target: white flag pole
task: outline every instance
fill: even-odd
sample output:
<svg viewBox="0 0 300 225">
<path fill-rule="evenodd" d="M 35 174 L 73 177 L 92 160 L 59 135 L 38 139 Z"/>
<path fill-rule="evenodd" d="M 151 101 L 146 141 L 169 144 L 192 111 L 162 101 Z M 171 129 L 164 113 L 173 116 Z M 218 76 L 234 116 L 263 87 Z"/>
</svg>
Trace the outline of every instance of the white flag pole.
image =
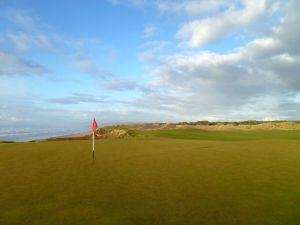
<svg viewBox="0 0 300 225">
<path fill-rule="evenodd" d="M 94 160 L 94 131 L 93 133 L 93 162 Z"/>
</svg>

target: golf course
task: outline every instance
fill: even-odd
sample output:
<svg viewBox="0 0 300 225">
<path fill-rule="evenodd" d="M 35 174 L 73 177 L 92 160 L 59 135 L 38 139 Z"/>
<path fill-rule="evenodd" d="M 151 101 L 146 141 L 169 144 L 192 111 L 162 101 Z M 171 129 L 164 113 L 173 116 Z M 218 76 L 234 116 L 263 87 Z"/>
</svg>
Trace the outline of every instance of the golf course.
<svg viewBox="0 0 300 225">
<path fill-rule="evenodd" d="M 300 223 L 300 131 L 205 131 L 197 129 L 170 129 L 166 130 L 137 131 L 137 136 L 125 138 L 99 139 L 95 141 L 95 160 L 92 159 L 92 140 L 43 141 L 18 143 L 0 143 L 0 225 L 19 225 L 23 224 L 34 225 L 87 225 L 91 224 L 108 225 L 278 225 L 296 225 Z"/>
<path fill-rule="evenodd" d="M 0 0 L 0 225 L 300 225 L 300 0 L 75 0 L 48 1 L 34 0 Z"/>
</svg>

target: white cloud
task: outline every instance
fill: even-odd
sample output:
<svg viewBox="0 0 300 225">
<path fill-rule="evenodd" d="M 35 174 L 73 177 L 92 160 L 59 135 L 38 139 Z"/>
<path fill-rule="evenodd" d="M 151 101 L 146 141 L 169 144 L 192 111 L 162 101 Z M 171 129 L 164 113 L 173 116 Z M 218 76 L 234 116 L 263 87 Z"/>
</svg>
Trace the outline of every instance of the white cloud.
<svg viewBox="0 0 300 225">
<path fill-rule="evenodd" d="M 252 42 L 248 43 L 244 49 L 242 47 L 241 52 L 245 55 L 247 54 L 249 59 L 249 57 L 254 58 L 260 58 L 270 56 L 274 54 L 280 50 L 281 48 L 281 44 L 279 40 L 275 38 L 267 37 L 263 38 L 261 38 L 253 40 Z"/>
<path fill-rule="evenodd" d="M 144 37 L 148 38 L 153 36 L 157 34 L 158 32 L 158 31 L 157 27 L 151 24 L 149 24 L 145 26 L 144 33 Z"/>
<path fill-rule="evenodd" d="M 91 58 L 87 53 L 81 52 L 79 52 L 73 56 L 73 62 L 72 67 L 86 74 L 92 75 L 97 81 L 101 85 L 108 90 L 112 91 L 120 91 L 133 90 L 137 88 L 137 85 L 135 80 L 127 78 L 120 78 L 109 72 L 107 72 L 101 69 L 101 66 L 97 66 L 97 65 Z"/>
<path fill-rule="evenodd" d="M 190 48 L 194 48 L 201 47 L 212 42 L 220 40 L 231 33 L 237 29 L 242 27 L 253 23 L 259 20 L 263 16 L 266 9 L 266 4 L 265 0 L 260 0 L 254 1 L 246 0 L 242 9 L 234 7 L 235 8 L 229 8 L 221 14 L 207 18 L 194 20 L 183 24 L 177 33 L 177 37 L 183 40 L 183 45 Z"/>
<path fill-rule="evenodd" d="M 42 66 L 26 61 L 12 54 L 1 52 L 0 53 L 0 75 L 8 75 L 6 76 L 13 75 L 37 75 L 46 73 L 48 70 Z"/>
<path fill-rule="evenodd" d="M 109 90 L 120 91 L 133 90 L 137 88 L 137 86 L 136 82 L 132 79 L 116 78 L 117 77 L 109 79 L 105 83 L 105 87 Z"/>
<path fill-rule="evenodd" d="M 106 79 L 108 76 L 108 74 L 103 71 L 101 71 L 94 61 L 90 58 L 88 54 L 83 52 L 77 52 L 73 57 L 73 61 L 72 66 L 76 69 L 84 73 L 92 75 L 98 77 L 102 79 Z"/>
<path fill-rule="evenodd" d="M 72 95 L 68 96 L 53 98 L 49 100 L 51 103 L 62 104 L 62 105 L 69 104 L 73 104 L 90 103 L 101 103 L 105 101 L 102 98 L 96 97 L 93 95 L 89 94 L 77 93 L 73 93 Z"/>
<path fill-rule="evenodd" d="M 38 49 L 46 51 L 50 51 L 54 50 L 53 44 L 52 44 L 50 40 L 45 34 L 41 33 L 33 33 L 31 34 L 23 32 L 10 32 L 6 34 L 8 35 L 7 36 L 14 44 L 16 49 L 20 51 L 29 51 L 34 49 Z"/>
<path fill-rule="evenodd" d="M 222 7 L 226 7 L 230 5 L 230 1 L 224 0 L 212 0 L 208 1 L 204 0 L 192 0 L 178 1 L 174 1 L 168 0 L 170 1 L 158 1 L 156 2 L 156 6 L 159 10 L 162 13 L 167 14 L 171 14 L 171 13 L 180 15 L 184 14 L 190 16 L 190 17 L 201 16 L 209 14 L 219 12 Z"/>
<path fill-rule="evenodd" d="M 300 47 L 299 43 L 300 37 L 300 30 L 298 27 L 300 19 L 299 8 L 300 10 L 300 1 L 296 0 L 293 0 L 286 2 L 285 14 L 281 20 L 280 26 L 275 29 L 275 33 L 279 38 L 283 40 L 286 50 L 294 54 L 299 54 L 300 52 Z"/>
<path fill-rule="evenodd" d="M 12 22 L 18 26 L 27 30 L 33 31 L 37 29 L 36 25 L 37 21 L 37 19 L 33 17 L 32 16 L 29 11 L 17 9 L 12 9 L 6 12 L 6 14 L 7 18 Z"/>
<path fill-rule="evenodd" d="M 12 33 L 8 33 L 7 36 L 12 40 L 15 45 L 16 49 L 20 50 L 21 51 L 26 51 L 30 50 L 29 42 L 32 41 L 28 38 L 27 34 L 26 34 L 22 32 L 17 33 L 19 34 Z"/>
<path fill-rule="evenodd" d="M 54 45 L 56 44 L 58 38 L 53 35 L 51 31 L 44 25 L 42 25 L 40 21 L 29 14 L 29 12 L 22 10 L 11 10 L 6 14 L 8 19 L 12 21 L 13 24 L 17 27 L 16 31 L 9 31 L 5 33 L 5 36 L 12 41 L 14 45 L 17 50 L 22 51 L 40 50 L 48 52 L 55 51 Z"/>
<path fill-rule="evenodd" d="M 163 52 L 166 48 L 169 44 L 170 46 L 170 42 L 166 41 L 148 41 L 144 43 L 139 47 L 144 51 L 154 53 Z"/>
</svg>

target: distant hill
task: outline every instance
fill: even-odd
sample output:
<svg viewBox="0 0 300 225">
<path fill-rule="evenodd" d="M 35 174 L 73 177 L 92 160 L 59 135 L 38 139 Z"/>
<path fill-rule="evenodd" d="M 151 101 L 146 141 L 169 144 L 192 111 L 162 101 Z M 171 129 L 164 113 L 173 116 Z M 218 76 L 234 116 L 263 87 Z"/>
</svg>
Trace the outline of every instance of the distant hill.
<svg viewBox="0 0 300 225">
<path fill-rule="evenodd" d="M 202 121 L 190 122 L 168 123 L 150 123 L 130 124 L 126 124 L 111 126 L 107 126 L 102 128 L 102 134 L 109 131 L 117 129 L 118 130 L 132 131 L 133 130 L 153 130 L 170 129 L 174 129 L 191 128 L 205 130 L 238 130 L 300 130 L 300 121 L 264 121 L 248 120 L 250 121 L 228 122 L 218 122 Z"/>
</svg>

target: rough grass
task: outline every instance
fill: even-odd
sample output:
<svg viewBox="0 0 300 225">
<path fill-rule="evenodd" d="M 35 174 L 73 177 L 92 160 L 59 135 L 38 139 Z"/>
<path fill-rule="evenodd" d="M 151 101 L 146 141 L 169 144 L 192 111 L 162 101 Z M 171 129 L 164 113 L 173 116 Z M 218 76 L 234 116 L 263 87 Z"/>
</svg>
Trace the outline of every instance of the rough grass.
<svg viewBox="0 0 300 225">
<path fill-rule="evenodd" d="M 196 140 L 219 141 L 234 141 L 255 140 L 279 139 L 286 140 L 296 140 L 300 141 L 300 130 L 282 131 L 243 131 L 239 130 L 229 131 L 209 131 L 197 129 L 191 129 L 173 129 L 145 131 L 139 131 L 140 135 L 148 137 L 160 137 L 176 139 L 191 139 Z"/>
<path fill-rule="evenodd" d="M 14 224 L 60 224 L 81 225 L 85 224 L 116 225 L 120 224 L 137 225 L 167 224 L 244 225 L 271 225 L 299 224 L 300 218 L 300 138 L 299 132 L 241 132 L 206 132 L 190 130 L 176 130 L 172 131 L 158 131 L 147 133 L 147 137 L 139 137 L 127 139 L 103 140 L 96 141 L 96 161 L 92 163 L 91 146 L 90 141 L 75 141 L 20 143 L 0 143 L 0 223 L 5 225 Z"/>
</svg>

